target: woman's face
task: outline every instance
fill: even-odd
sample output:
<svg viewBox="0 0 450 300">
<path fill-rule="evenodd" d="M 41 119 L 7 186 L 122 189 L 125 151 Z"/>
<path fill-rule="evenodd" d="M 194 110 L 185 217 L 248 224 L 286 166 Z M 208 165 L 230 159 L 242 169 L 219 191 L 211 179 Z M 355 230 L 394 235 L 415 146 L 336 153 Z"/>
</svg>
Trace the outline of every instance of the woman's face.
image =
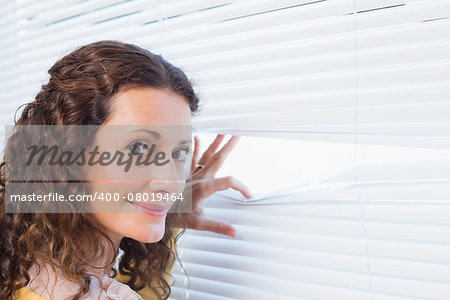
<svg viewBox="0 0 450 300">
<path fill-rule="evenodd" d="M 98 164 L 89 166 L 86 174 L 89 178 L 91 193 L 103 194 L 104 202 L 109 195 L 119 201 L 110 200 L 107 204 L 113 208 L 113 212 L 104 212 L 100 208 L 94 214 L 95 218 L 108 230 L 111 238 L 117 242 L 123 237 L 129 237 L 139 241 L 148 243 L 160 241 L 164 233 L 167 210 L 174 204 L 173 200 L 167 200 L 173 195 L 180 195 L 185 187 L 185 181 L 190 162 L 192 150 L 191 113 L 188 102 L 181 96 L 165 90 L 150 88 L 133 88 L 119 94 L 115 98 L 111 116 L 105 124 L 105 130 L 99 130 L 95 137 L 94 145 L 100 145 L 99 152 L 106 149 L 109 153 L 115 149 L 125 153 L 125 158 L 132 157 L 136 158 L 139 153 L 144 161 L 146 157 L 148 165 L 133 165 L 126 171 L 125 166 L 114 163 L 102 166 Z M 105 203 L 97 202 L 92 205 L 105 205 Z M 160 199 L 160 201 L 149 201 L 152 199 Z M 143 201 L 143 197 L 147 197 L 147 201 Z M 156 159 L 158 151 L 160 156 Z"/>
</svg>

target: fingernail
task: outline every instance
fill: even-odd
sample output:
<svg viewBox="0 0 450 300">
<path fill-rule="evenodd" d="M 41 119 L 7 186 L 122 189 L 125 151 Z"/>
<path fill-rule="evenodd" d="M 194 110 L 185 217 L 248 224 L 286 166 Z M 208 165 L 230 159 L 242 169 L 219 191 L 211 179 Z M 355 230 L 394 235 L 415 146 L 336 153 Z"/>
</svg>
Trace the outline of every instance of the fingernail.
<svg viewBox="0 0 450 300">
<path fill-rule="evenodd" d="M 229 230 L 227 233 L 227 235 L 233 238 L 237 237 L 236 236 L 236 231 L 232 230 Z"/>
</svg>

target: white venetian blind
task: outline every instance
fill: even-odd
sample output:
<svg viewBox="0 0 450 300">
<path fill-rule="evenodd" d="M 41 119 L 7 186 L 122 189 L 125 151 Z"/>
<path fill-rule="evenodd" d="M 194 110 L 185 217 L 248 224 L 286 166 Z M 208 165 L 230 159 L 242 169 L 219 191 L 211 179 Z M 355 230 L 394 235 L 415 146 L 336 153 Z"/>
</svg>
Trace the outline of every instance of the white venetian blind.
<svg viewBox="0 0 450 300">
<path fill-rule="evenodd" d="M 279 186 L 271 178 L 291 184 L 291 188 L 251 202 L 242 202 L 232 193 L 218 193 L 205 200 L 207 215 L 233 223 L 239 235 L 234 239 L 207 232 L 188 231 L 180 243 L 181 258 L 189 279 L 178 264 L 175 268 L 172 299 L 280 299 L 366 300 L 450 299 L 450 0 L 327 0 L 271 1 L 267 0 L 215 1 L 5 1 L 0 9 L 0 107 L 2 124 L 11 123 L 14 110 L 21 104 L 31 100 L 46 77 L 46 71 L 57 59 L 79 45 L 103 39 L 116 39 L 138 44 L 164 56 L 187 71 L 195 79 L 204 103 L 202 113 L 194 122 L 197 131 L 207 140 L 214 133 L 244 135 L 224 171 L 246 182 L 252 180 L 256 192 L 277 191 Z M 270 153 L 277 154 L 259 164 L 251 160 Z M 250 150 L 261 151 L 260 156 Z"/>
</svg>

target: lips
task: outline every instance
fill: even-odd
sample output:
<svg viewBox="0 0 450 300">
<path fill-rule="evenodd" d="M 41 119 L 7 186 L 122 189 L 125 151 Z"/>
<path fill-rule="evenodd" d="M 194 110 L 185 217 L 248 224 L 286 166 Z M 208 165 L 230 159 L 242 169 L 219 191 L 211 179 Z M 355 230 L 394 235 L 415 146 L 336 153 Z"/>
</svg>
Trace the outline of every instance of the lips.
<svg viewBox="0 0 450 300">
<path fill-rule="evenodd" d="M 161 216 L 165 215 L 168 211 L 170 207 L 171 206 L 165 206 L 157 204 L 149 203 L 144 203 L 134 202 L 128 201 L 129 203 L 143 212 L 143 213 L 154 216 Z"/>
</svg>

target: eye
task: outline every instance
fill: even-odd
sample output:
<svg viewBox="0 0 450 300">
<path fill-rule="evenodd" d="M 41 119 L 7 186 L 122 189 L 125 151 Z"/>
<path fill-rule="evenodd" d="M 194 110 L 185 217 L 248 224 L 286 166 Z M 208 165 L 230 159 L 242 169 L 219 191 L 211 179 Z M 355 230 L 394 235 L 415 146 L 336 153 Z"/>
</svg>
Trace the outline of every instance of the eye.
<svg viewBox="0 0 450 300">
<path fill-rule="evenodd" d="M 128 145 L 127 149 L 128 148 L 132 154 L 138 154 L 136 155 L 142 154 L 142 155 L 146 153 L 150 147 L 149 146 L 147 143 L 139 141 L 135 141 Z"/>
<path fill-rule="evenodd" d="M 172 158 L 182 161 L 186 160 L 186 159 L 190 152 L 190 148 L 180 148 L 182 149 L 178 149 L 173 152 L 172 153 Z"/>
</svg>

